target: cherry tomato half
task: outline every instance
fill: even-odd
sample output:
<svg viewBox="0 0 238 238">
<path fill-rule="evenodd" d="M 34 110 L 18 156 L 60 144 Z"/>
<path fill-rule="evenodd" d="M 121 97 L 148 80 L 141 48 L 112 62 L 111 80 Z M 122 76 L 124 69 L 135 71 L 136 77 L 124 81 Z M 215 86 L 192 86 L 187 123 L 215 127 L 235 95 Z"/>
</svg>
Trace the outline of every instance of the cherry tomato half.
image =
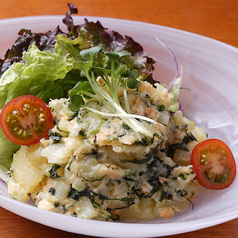
<svg viewBox="0 0 238 238">
<path fill-rule="evenodd" d="M 5 136 L 10 140 L 16 144 L 23 145 L 29 145 L 34 144 L 40 141 L 40 139 L 47 137 L 50 129 L 53 127 L 53 117 L 50 109 L 45 102 L 41 99 L 35 96 L 31 95 L 23 95 L 12 100 L 5 105 L 2 110 L 0 116 L 0 125 Z"/>
<path fill-rule="evenodd" d="M 230 186 L 234 180 L 236 175 L 236 165 L 235 160 L 231 151 L 227 145 L 223 142 L 217 139 L 208 139 L 195 146 L 192 152 L 191 157 L 191 164 L 196 174 L 196 178 L 199 183 L 204 187 L 210 189 L 216 189 L 214 190 L 224 189 Z"/>
</svg>

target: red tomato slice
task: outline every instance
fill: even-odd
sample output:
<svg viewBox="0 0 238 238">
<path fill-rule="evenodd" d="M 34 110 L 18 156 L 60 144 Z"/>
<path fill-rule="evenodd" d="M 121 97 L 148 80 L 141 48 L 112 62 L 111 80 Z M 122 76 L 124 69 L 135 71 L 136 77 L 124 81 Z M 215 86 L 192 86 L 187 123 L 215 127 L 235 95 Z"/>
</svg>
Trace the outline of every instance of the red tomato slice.
<svg viewBox="0 0 238 238">
<path fill-rule="evenodd" d="M 223 142 L 217 139 L 207 139 L 196 146 L 192 152 L 191 157 L 191 164 L 196 174 L 196 178 L 201 185 L 206 188 L 211 189 L 219 190 L 220 189 L 224 189 L 230 186 L 234 180 L 236 175 L 236 165 L 234 157 L 231 151 L 227 145 Z"/>
<path fill-rule="evenodd" d="M 0 125 L 5 136 L 10 140 L 16 144 L 23 145 L 29 145 L 34 144 L 40 141 L 40 139 L 47 137 L 50 129 L 53 127 L 53 117 L 50 109 L 45 102 L 41 99 L 35 96 L 29 95 L 25 95 L 16 98 L 7 103 L 3 108 L 0 115 Z"/>
</svg>

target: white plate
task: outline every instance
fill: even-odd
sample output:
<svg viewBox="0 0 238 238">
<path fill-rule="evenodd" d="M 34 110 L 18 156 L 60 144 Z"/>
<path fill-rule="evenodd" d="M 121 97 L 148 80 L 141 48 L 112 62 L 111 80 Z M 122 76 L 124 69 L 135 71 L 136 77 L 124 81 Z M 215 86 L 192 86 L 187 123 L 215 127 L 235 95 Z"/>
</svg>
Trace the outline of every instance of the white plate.
<svg viewBox="0 0 238 238">
<path fill-rule="evenodd" d="M 180 97 L 187 117 L 197 122 L 197 125 L 204 127 L 209 136 L 223 140 L 229 145 L 234 154 L 237 162 L 238 158 L 238 111 L 237 107 L 238 103 L 238 49 L 220 42 L 201 36 L 182 31 L 161 26 L 132 21 L 94 17 L 86 17 L 93 21 L 100 20 L 103 26 L 117 31 L 124 35 L 131 36 L 143 46 L 147 55 L 156 56 L 158 64 L 155 74 L 156 78 L 162 83 L 169 83 L 175 74 L 174 64 L 168 53 L 154 38 L 157 37 L 166 44 L 174 52 L 177 57 L 179 64 L 183 65 L 184 71 L 184 80 L 182 86 L 188 88 L 192 91 L 183 90 Z M 222 191 L 207 191 L 202 189 L 195 201 L 194 210 L 190 208 L 183 213 L 175 216 L 168 220 L 157 219 L 150 221 L 142 221 L 135 223 L 111 223 L 79 219 L 41 210 L 33 206 L 15 201 L 8 196 L 7 189 L 5 183 L 0 183 L 0 205 L 5 208 L 19 215 L 42 224 L 70 232 L 102 237 L 149 237 L 171 235 L 192 231 L 208 227 L 234 219 L 238 217 L 238 183 L 237 178 L 231 187 Z M 32 29 L 33 32 L 44 32 L 50 30 L 54 30 L 57 25 L 63 26 L 62 21 L 63 16 L 40 16 L 38 17 L 15 18 L 0 21 L 0 57 L 2 58 L 7 48 L 11 46 L 16 38 L 19 29 L 24 28 Z M 84 22 L 84 17 L 74 16 L 75 24 L 80 24 Z"/>
</svg>

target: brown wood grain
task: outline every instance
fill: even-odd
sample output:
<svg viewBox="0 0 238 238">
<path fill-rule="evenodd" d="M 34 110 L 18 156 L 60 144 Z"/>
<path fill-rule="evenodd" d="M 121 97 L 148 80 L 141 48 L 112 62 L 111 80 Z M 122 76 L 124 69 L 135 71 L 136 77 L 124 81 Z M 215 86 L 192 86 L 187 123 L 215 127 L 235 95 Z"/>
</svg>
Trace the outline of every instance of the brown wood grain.
<svg viewBox="0 0 238 238">
<path fill-rule="evenodd" d="M 74 4 L 79 8 L 79 15 L 108 17 L 132 20 L 145 22 L 162 25 L 188 31 L 215 39 L 234 46 L 238 47 L 238 0 L 152 0 L 148 1 L 138 0 L 75 0 L 70 2 Z M 59 238 L 63 237 L 72 238 L 87 238 L 87 236 L 70 233 L 58 230 L 38 224 L 14 214 L 0 207 L 0 238 L 52 238 L 56 237 Z M 64 15 L 68 9 L 66 0 L 26 0 L 22 1 L 16 0 L 0 0 L 0 19 L 36 15 Z M 232 238 L 237 237 L 238 229 L 238 218 L 237 219 L 212 227 L 188 233 L 186 233 L 186 238 L 195 238 L 199 237 L 206 238 L 215 238 L 219 237 Z M 184 238 L 184 233 L 179 235 L 167 236 L 167 238 Z"/>
</svg>

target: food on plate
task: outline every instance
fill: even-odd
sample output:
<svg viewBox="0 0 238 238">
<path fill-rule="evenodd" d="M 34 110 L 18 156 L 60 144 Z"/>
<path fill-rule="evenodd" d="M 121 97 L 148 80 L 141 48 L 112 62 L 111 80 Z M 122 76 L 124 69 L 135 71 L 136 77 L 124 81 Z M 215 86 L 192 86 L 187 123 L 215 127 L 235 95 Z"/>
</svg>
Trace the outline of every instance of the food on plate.
<svg viewBox="0 0 238 238">
<path fill-rule="evenodd" d="M 78 12 L 74 5 L 69 4 L 70 9 L 63 21 L 68 27 L 68 33 L 62 32 L 58 26 L 55 31 L 43 34 L 33 33 L 29 30 L 23 29 L 19 32 L 20 37 L 0 62 L 2 74 L 0 80 L 4 99 L 1 103 L 1 115 L 0 154 L 2 170 L 11 172 L 7 182 L 9 194 L 15 199 L 23 202 L 32 199 L 37 207 L 54 212 L 82 218 L 111 221 L 126 220 L 151 219 L 161 217 L 166 219 L 193 206 L 192 200 L 196 197 L 201 185 L 205 185 L 201 178 L 206 177 L 207 166 L 204 171 L 198 156 L 202 147 L 208 141 L 204 130 L 183 115 L 178 99 L 183 71 L 179 72 L 176 59 L 171 50 L 165 47 L 174 58 L 177 72 L 175 78 L 169 86 L 163 85 L 153 79 L 152 75 L 155 65 L 155 60 L 145 55 L 142 46 L 130 37 L 123 37 L 117 32 L 106 29 L 98 22 L 94 23 L 87 20 L 81 25 L 74 25 L 71 14 Z M 32 116 L 26 108 L 28 125 L 23 124 L 22 118 L 18 116 L 22 130 L 35 125 L 39 127 L 35 119 L 48 120 L 39 136 L 34 136 L 35 132 L 31 130 L 27 139 L 15 120 L 16 111 L 23 107 L 11 108 L 17 103 L 27 99 L 35 99 L 22 104 L 32 105 L 34 100 L 45 113 Z M 222 169 L 222 162 L 217 167 L 226 177 L 227 171 L 232 175 L 229 184 L 225 181 L 225 186 L 215 185 L 220 188 L 229 187 L 235 175 L 235 163 L 225 146 L 221 146 L 226 151 L 227 167 Z M 217 165 L 218 160 L 212 156 L 205 155 Z M 224 182 L 218 175 L 211 174 L 218 178 L 218 183 Z M 8 118 L 11 125 L 7 127 Z M 24 136 L 16 139 L 18 134 Z"/>
<path fill-rule="evenodd" d="M 170 105 L 172 95 L 158 83 L 155 88 L 147 82 L 142 82 L 138 90 L 130 90 L 128 94 L 130 111 L 139 115 L 149 117 L 157 123 L 142 121 L 138 123 L 151 133 L 153 137 L 144 137 L 140 140 L 136 132 L 131 129 L 122 119 L 96 114 L 86 109 L 82 109 L 75 113 L 68 110 L 69 100 L 63 98 L 50 101 L 49 105 L 52 111 L 54 118 L 57 123 L 50 132 L 49 138 L 29 147 L 24 146 L 14 155 L 11 167 L 12 173 L 8 185 L 10 195 L 17 200 L 26 201 L 29 193 L 39 208 L 88 219 L 119 219 L 123 220 L 148 219 L 159 217 L 168 218 L 173 215 L 181 212 L 191 204 L 191 199 L 196 196 L 200 186 L 195 179 L 195 174 L 188 162 L 193 147 L 200 141 L 205 139 L 204 131 L 194 125 L 194 123 L 183 117 L 181 110 L 171 114 L 168 109 Z M 168 157 L 168 153 L 176 153 L 173 148 L 179 146 L 184 148 L 181 164 L 188 164 L 181 166 Z M 90 98 L 87 102 L 88 107 L 106 114 L 109 109 Z M 118 90 L 119 101 L 124 101 L 123 92 Z M 179 160 L 182 155 L 174 155 Z"/>
<path fill-rule="evenodd" d="M 52 129 L 53 125 L 53 117 L 50 109 L 44 101 L 38 97 L 31 95 L 24 95 L 16 98 L 7 103 L 2 110 L 0 116 L 0 125 L 2 130 L 8 139 L 14 143 L 20 145 L 29 145 L 34 144 L 40 142 L 40 139 L 47 137 L 50 129 Z"/>
<path fill-rule="evenodd" d="M 223 189 L 229 187 L 233 182 L 235 178 L 236 174 L 236 164 L 232 153 L 229 147 L 223 142 L 217 139 L 208 139 L 198 144 L 193 150 L 191 157 L 191 163 L 196 174 L 196 178 L 202 186 L 211 189 Z"/>
</svg>

